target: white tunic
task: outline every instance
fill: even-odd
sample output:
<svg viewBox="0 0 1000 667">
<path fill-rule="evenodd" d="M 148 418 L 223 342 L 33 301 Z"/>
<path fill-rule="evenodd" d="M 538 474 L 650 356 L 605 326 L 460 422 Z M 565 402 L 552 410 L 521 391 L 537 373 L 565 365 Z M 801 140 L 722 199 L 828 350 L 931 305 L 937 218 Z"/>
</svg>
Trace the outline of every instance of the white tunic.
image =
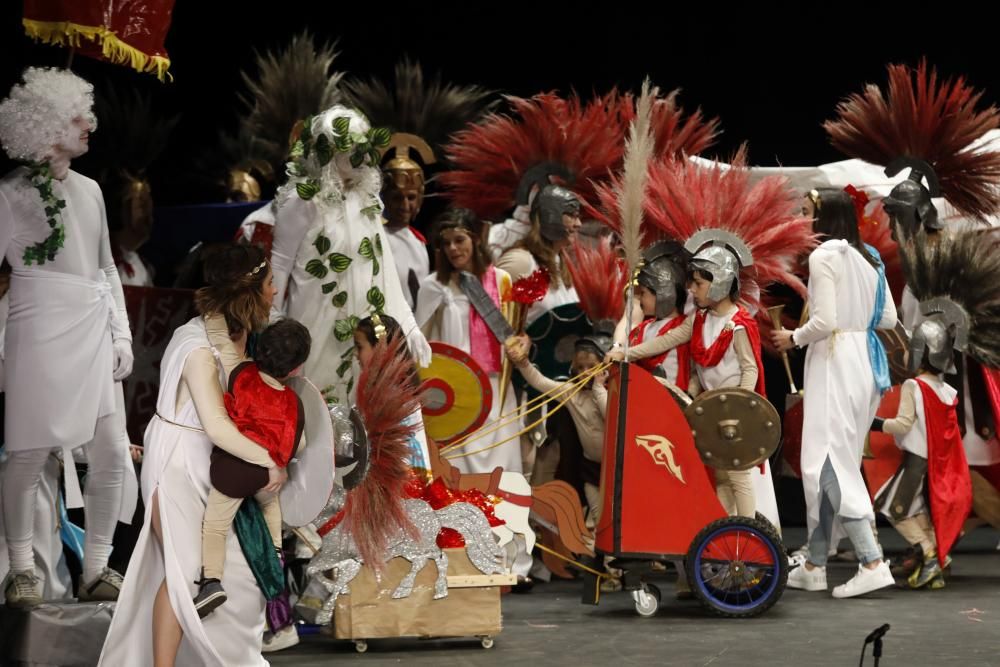
<svg viewBox="0 0 1000 667">
<path fill-rule="evenodd" d="M 123 285 L 142 287 L 153 287 L 153 279 L 151 271 L 139 254 L 133 250 L 121 250 L 121 263 L 118 267 L 120 277 Z"/>
<path fill-rule="evenodd" d="M 702 388 L 706 390 L 727 387 L 739 387 L 742 373 L 734 341 L 726 351 L 719 363 L 712 367 L 705 367 L 695 364 L 695 368 Z M 738 311 L 735 307 L 729 314 L 719 315 L 711 310 L 706 310 L 702 329 L 702 338 L 706 349 L 713 345 L 726 326 Z M 743 330 L 744 326 L 735 326 L 733 342 L 736 331 Z"/>
<path fill-rule="evenodd" d="M 246 666 L 267 665 L 260 652 L 265 625 L 264 599 L 243 554 L 234 530 L 229 533 L 226 544 L 226 567 L 222 583 L 229 600 L 202 621 L 193 604 L 201 569 L 201 527 L 210 486 L 209 473 L 212 444 L 204 432 L 176 426 L 155 417 L 145 430 L 142 488 L 147 514 L 126 574 L 99 664 L 111 667 L 130 665 L 152 665 L 152 615 L 154 598 L 165 577 L 171 606 L 182 627 L 183 635 L 177 665 Z M 210 347 L 202 319 L 197 317 L 176 330 L 163 356 L 157 411 L 164 419 L 194 429 L 203 428 L 193 400 L 188 400 L 178 411 L 175 406 L 185 364 L 193 350 Z M 151 530 L 151 498 L 156 492 L 164 536 L 162 548 Z"/>
<path fill-rule="evenodd" d="M 531 225 L 526 211 L 527 207 L 523 207 L 523 213 L 514 212 L 516 217 L 510 218 L 500 224 L 491 225 L 488 232 L 488 246 L 493 262 L 497 261 L 504 253 L 528 235 L 531 229 Z"/>
<path fill-rule="evenodd" d="M 672 384 L 677 385 L 677 376 L 679 368 L 677 348 L 673 348 L 667 352 L 663 360 L 659 365 L 665 375 L 665 379 Z M 652 339 L 658 335 L 660 330 L 664 327 L 671 318 L 665 318 L 649 322 L 644 328 L 641 335 L 640 342 Z M 685 391 L 688 387 L 682 387 Z"/>
<path fill-rule="evenodd" d="M 810 320 L 792 334 L 795 344 L 809 346 L 806 356 L 804 382 L 804 415 L 801 464 L 810 532 L 818 523 L 820 494 L 819 477 L 824 463 L 829 457 L 842 494 L 840 515 L 847 518 L 873 518 L 872 504 L 860 471 L 864 441 L 880 401 L 869 356 L 867 332 L 874 310 L 878 274 L 860 253 L 843 240 L 828 240 L 810 254 L 809 300 Z M 896 311 L 886 283 L 886 298 L 878 328 L 893 328 L 896 322 Z"/>
<path fill-rule="evenodd" d="M 402 293 L 409 307 L 414 310 L 416 295 L 410 287 L 411 274 L 417 286 L 431 273 L 426 242 L 417 236 L 412 228 L 392 229 L 385 227 L 389 243 L 392 247 L 392 252 Z"/>
<path fill-rule="evenodd" d="M 303 371 L 329 399 L 346 402 L 352 393 L 357 367 L 351 355 L 354 343 L 351 327 L 347 325 L 351 317 L 362 319 L 372 312 L 371 296 L 376 292 L 384 298 L 384 312 L 396 319 L 407 336 L 417 327 L 412 312 L 406 301 L 396 273 L 394 256 L 379 216 L 371 218 L 360 211 L 370 203 L 358 189 L 347 190 L 342 206 L 322 207 L 313 201 L 306 201 L 293 197 L 277 209 L 272 261 L 275 287 L 278 291 L 274 304 L 276 310 L 303 323 L 310 330 L 313 345 Z M 329 259 L 335 252 L 351 261 L 334 268 Z M 359 250 L 366 239 L 371 248 L 371 257 L 364 257 Z M 342 294 L 343 304 L 338 306 L 333 300 Z M 317 278 L 310 270 L 323 275 Z"/>
<path fill-rule="evenodd" d="M 130 337 L 123 295 L 111 252 L 102 193 L 94 181 L 70 170 L 65 180 L 52 182 L 55 195 L 67 203 L 60 216 L 65 229 L 65 242 L 53 261 L 25 266 L 23 256 L 25 249 L 45 239 L 50 233 L 40 196 L 28 180 L 28 171 L 22 166 L 0 180 L 0 254 L 5 255 L 13 270 L 9 294 L 10 310 L 5 337 L 5 377 L 7 386 L 19 388 L 7 394 L 5 444 L 12 451 L 59 447 L 67 450 L 92 440 L 98 419 L 115 412 L 112 336 Z"/>
<path fill-rule="evenodd" d="M 421 285 L 416 316 L 418 323 L 426 332 L 429 340 L 437 340 L 461 349 L 468 354 L 472 350 L 469 331 L 470 303 L 468 297 L 455 285 L 442 285 L 435 274 L 426 277 Z M 519 438 L 509 439 L 521 429 L 520 419 L 509 424 L 489 435 L 471 442 L 457 453 L 471 453 L 449 461 L 464 474 L 475 473 L 490 473 L 499 466 L 509 472 L 522 472 L 522 463 Z M 513 414 L 517 407 L 514 390 L 508 385 L 503 407 L 499 402 L 499 373 L 489 373 L 494 401 L 486 424 L 495 424 L 502 414 Z M 502 294 L 502 285 L 509 282 L 509 277 L 504 271 L 497 269 L 498 294 Z M 489 449 L 485 448 L 506 440 L 505 444 Z"/>
</svg>

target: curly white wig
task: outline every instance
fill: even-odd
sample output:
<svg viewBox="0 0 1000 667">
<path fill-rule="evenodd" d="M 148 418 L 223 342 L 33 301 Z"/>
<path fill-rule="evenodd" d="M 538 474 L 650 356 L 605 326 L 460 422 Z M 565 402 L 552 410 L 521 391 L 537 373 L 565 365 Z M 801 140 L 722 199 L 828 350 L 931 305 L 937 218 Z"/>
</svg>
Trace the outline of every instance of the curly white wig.
<svg viewBox="0 0 1000 667">
<path fill-rule="evenodd" d="M 0 102 L 0 144 L 11 160 L 43 162 L 50 157 L 53 146 L 58 145 L 75 132 L 71 125 L 76 117 L 83 117 L 91 124 L 91 130 L 96 129 L 96 118 L 93 112 L 93 85 L 66 69 L 28 67 L 23 74 L 23 83 L 14 85 L 7 98 Z"/>
</svg>

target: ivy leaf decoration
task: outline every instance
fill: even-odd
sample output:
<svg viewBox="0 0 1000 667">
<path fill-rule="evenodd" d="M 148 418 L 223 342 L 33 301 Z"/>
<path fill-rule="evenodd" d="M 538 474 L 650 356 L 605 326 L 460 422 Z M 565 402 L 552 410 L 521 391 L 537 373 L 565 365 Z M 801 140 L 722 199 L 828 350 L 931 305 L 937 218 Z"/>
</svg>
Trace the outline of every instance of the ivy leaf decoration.
<svg viewBox="0 0 1000 667">
<path fill-rule="evenodd" d="M 324 234 L 318 235 L 313 244 L 317 251 L 320 255 L 324 255 L 328 253 L 331 247 L 331 242 Z"/>
<path fill-rule="evenodd" d="M 348 299 L 348 295 L 346 291 L 341 291 L 333 296 L 332 303 L 335 307 L 340 308 L 346 304 Z"/>
<path fill-rule="evenodd" d="M 377 258 L 373 258 L 373 277 L 378 275 L 380 271 L 380 266 L 379 262 Z"/>
<path fill-rule="evenodd" d="M 365 155 L 361 152 L 356 152 L 351 155 L 350 159 L 350 163 L 353 168 L 357 169 L 363 164 Z"/>
<path fill-rule="evenodd" d="M 294 142 L 290 150 L 289 157 L 295 160 L 305 157 L 305 146 L 302 140 L 300 139 Z"/>
<path fill-rule="evenodd" d="M 391 133 L 389 129 L 384 127 L 381 127 L 372 129 L 371 138 L 371 143 L 377 148 L 384 148 L 388 146 L 391 138 Z"/>
<path fill-rule="evenodd" d="M 343 360 L 353 355 L 355 350 L 354 349 L 354 345 L 346 350 L 341 354 L 340 359 Z"/>
<path fill-rule="evenodd" d="M 320 185 L 318 181 L 314 179 L 310 179 L 310 180 L 296 184 L 296 191 L 298 195 L 303 201 L 307 201 L 313 198 L 320 190 Z"/>
<path fill-rule="evenodd" d="M 349 395 L 354 386 L 355 380 L 354 376 L 350 376 L 347 387 L 347 392 Z"/>
<path fill-rule="evenodd" d="M 334 330 L 334 335 L 337 340 L 341 342 L 344 342 L 352 338 L 355 327 L 351 325 L 350 318 L 337 320 L 335 323 Z"/>
<path fill-rule="evenodd" d="M 337 135 L 334 139 L 334 146 L 337 152 L 341 153 L 345 153 L 350 150 L 351 144 L 349 137 Z"/>
<path fill-rule="evenodd" d="M 341 135 L 347 135 L 350 127 L 350 117 L 342 116 L 335 119 L 334 120 L 332 125 L 335 133 Z"/>
<path fill-rule="evenodd" d="M 363 257 L 367 259 L 374 259 L 374 252 L 373 245 L 370 238 L 366 237 L 362 239 L 362 240 L 358 249 L 358 253 Z"/>
<path fill-rule="evenodd" d="M 341 363 L 338 367 L 336 371 L 338 377 L 342 378 L 350 369 L 352 365 L 352 360 L 348 359 Z"/>
<path fill-rule="evenodd" d="M 381 291 L 378 287 L 374 286 L 367 291 L 366 297 L 368 302 L 377 312 L 381 312 L 385 305 L 385 298 Z"/>
<path fill-rule="evenodd" d="M 353 261 L 350 257 L 340 253 L 332 253 L 328 258 L 329 265 L 332 270 L 338 273 L 344 273 Z"/>
<path fill-rule="evenodd" d="M 321 259 L 312 259 L 307 263 L 305 268 L 308 273 L 314 277 L 321 280 L 327 276 L 328 272 Z"/>
<path fill-rule="evenodd" d="M 323 284 L 321 288 L 323 294 L 328 294 L 336 288 L 338 283 L 335 281 Z M 320 266 L 323 267 L 324 271 L 326 270 L 320 262 Z M 319 261 L 318 259 L 313 261 Z"/>
<path fill-rule="evenodd" d="M 333 148 L 328 138 L 325 134 L 320 134 L 317 138 L 315 144 L 315 149 L 318 162 L 321 167 L 327 165 L 333 157 Z"/>
<path fill-rule="evenodd" d="M 374 221 L 381 211 L 381 208 L 379 204 L 373 204 L 369 206 L 361 209 L 361 213 L 367 217 L 370 220 Z"/>
<path fill-rule="evenodd" d="M 375 246 L 376 252 L 378 256 L 382 256 L 382 244 L 381 239 L 379 234 L 375 234 Z"/>
</svg>

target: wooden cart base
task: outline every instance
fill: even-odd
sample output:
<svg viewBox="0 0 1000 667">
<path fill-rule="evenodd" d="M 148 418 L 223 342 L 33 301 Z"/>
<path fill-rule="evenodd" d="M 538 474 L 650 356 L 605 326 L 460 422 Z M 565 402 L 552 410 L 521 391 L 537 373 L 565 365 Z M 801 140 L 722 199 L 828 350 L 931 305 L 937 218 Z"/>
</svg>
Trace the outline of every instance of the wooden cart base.
<svg viewBox="0 0 1000 667">
<path fill-rule="evenodd" d="M 393 592 L 411 566 L 404 558 L 395 558 L 388 562 L 379 582 L 373 572 L 366 564 L 351 584 L 349 593 L 338 598 L 333 621 L 334 636 L 338 639 L 353 640 L 359 652 L 367 650 L 367 639 L 410 637 L 424 638 L 479 637 L 484 648 L 492 648 L 493 638 L 501 632 L 500 586 L 516 584 L 515 575 L 483 575 L 469 561 L 464 548 L 445 550 L 449 557 L 447 598 L 433 600 L 437 570 L 433 563 L 429 563 L 417 577 L 412 593 L 406 598 L 392 599 Z"/>
</svg>

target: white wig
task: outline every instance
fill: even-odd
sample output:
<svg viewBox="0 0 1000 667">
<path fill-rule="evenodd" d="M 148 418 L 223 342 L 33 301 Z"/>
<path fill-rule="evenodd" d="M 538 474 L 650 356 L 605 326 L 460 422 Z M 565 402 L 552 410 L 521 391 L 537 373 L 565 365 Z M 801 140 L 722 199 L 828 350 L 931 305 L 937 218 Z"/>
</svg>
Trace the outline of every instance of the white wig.
<svg viewBox="0 0 1000 667">
<path fill-rule="evenodd" d="M 63 69 L 28 67 L 23 74 L 23 83 L 14 85 L 7 98 L 0 102 L 0 144 L 11 159 L 22 161 L 45 162 L 51 155 L 52 147 L 59 144 L 74 133 L 72 122 L 76 117 L 83 117 L 91 124 L 91 130 L 96 129 L 96 118 L 93 113 L 93 85 L 69 71 Z"/>
</svg>

